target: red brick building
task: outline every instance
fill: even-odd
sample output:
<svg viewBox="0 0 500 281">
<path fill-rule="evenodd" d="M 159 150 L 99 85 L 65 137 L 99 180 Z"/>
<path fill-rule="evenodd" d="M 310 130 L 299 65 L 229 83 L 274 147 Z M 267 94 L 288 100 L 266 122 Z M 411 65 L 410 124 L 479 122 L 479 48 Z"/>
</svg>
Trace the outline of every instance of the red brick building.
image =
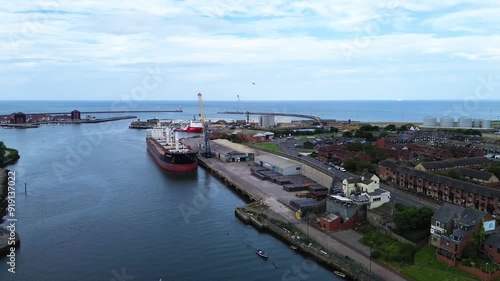
<svg viewBox="0 0 500 281">
<path fill-rule="evenodd" d="M 403 190 L 433 199 L 440 202 L 446 202 L 464 207 L 474 206 L 476 209 L 493 214 L 500 214 L 500 190 L 487 187 L 442 176 L 400 165 L 390 160 L 384 160 L 379 163 L 378 168 L 378 175 L 380 180 L 392 183 L 396 187 Z"/>
</svg>

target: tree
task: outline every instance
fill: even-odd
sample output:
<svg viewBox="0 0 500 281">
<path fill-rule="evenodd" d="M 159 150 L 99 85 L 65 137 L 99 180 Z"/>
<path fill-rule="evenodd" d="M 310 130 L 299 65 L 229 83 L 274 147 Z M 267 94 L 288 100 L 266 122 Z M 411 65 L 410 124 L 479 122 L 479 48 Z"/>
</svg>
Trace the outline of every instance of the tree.
<svg viewBox="0 0 500 281">
<path fill-rule="evenodd" d="M 4 145 L 3 141 L 0 141 L 0 166 L 3 165 L 4 158 L 6 149 L 5 143 Z"/>
<path fill-rule="evenodd" d="M 353 133 L 350 131 L 345 131 L 347 132 L 343 132 L 342 135 L 344 137 L 348 137 L 349 138 L 353 136 Z"/>
<path fill-rule="evenodd" d="M 396 131 L 396 125 L 392 124 L 388 125 L 383 129 L 386 131 Z"/>
<path fill-rule="evenodd" d="M 332 133 L 336 133 L 340 130 L 338 128 L 334 127 L 330 127 L 330 128 L 329 132 Z"/>
</svg>

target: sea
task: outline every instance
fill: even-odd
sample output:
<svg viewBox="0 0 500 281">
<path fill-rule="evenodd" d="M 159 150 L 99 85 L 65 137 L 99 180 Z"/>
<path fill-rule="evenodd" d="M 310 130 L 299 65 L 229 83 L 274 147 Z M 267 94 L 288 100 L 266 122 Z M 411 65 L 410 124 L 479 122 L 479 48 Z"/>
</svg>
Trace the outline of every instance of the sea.
<svg viewBox="0 0 500 281">
<path fill-rule="evenodd" d="M 72 125 L 44 125 L 34 129 L 0 129 L 0 138 L 7 146 L 18 149 L 21 157 L 17 163 L 8 167 L 15 175 L 15 227 L 21 238 L 21 246 L 15 253 L 15 273 L 8 272 L 12 267 L 7 257 L 0 258 L 0 280 L 45 280 L 50 281 L 103 280 L 107 281 L 160 280 L 340 280 L 332 272 L 294 251 L 286 244 L 239 221 L 234 215 L 234 209 L 248 202 L 200 167 L 192 173 L 172 173 L 161 170 L 147 152 L 145 143 L 146 131 L 127 128 L 132 120 L 122 120 L 107 123 Z M 262 101 L 244 102 L 204 101 L 205 112 L 210 119 L 244 119 L 244 116 L 217 114 L 223 111 L 244 111 L 312 114 L 324 119 L 380 121 L 420 121 L 425 116 L 461 116 L 468 112 L 470 117 L 493 118 L 499 114 L 500 101 L 479 102 L 474 111 L 471 104 L 463 101 Z M 0 114 L 50 112 L 130 110 L 174 110 L 182 107 L 183 113 L 124 113 L 92 114 L 97 117 L 131 115 L 143 120 L 153 118 L 184 120 L 198 118 L 199 106 L 198 101 L 1 101 Z M 255 255 L 255 249 L 264 249 L 269 255 L 269 260 L 264 260 Z"/>
</svg>

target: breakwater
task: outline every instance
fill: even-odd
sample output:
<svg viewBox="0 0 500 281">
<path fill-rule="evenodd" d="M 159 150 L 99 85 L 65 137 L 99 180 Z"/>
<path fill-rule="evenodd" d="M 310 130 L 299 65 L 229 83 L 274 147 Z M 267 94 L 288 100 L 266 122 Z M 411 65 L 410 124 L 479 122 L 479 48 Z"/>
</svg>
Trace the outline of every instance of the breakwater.
<svg viewBox="0 0 500 281">
<path fill-rule="evenodd" d="M 16 124 L 0 124 L 0 127 L 9 128 L 19 128 L 23 129 L 32 128 L 37 128 L 41 125 L 62 125 L 83 124 L 87 124 L 107 122 L 114 121 L 130 119 L 134 119 L 138 116 L 120 116 L 116 117 L 113 117 L 93 119 L 67 120 L 51 121 L 34 122 L 32 123 Z"/>
</svg>

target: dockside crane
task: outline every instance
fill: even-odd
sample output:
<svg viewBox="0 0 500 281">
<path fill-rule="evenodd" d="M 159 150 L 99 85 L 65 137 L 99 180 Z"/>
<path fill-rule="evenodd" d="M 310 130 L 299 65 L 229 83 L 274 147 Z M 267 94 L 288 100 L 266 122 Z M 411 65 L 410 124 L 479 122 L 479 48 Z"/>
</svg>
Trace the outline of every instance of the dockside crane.
<svg viewBox="0 0 500 281">
<path fill-rule="evenodd" d="M 212 157 L 208 132 L 208 122 L 205 121 L 205 116 L 203 104 L 202 99 L 202 94 L 198 92 L 199 108 L 202 125 L 202 129 L 205 147 L 204 148 L 204 152 L 202 152 L 202 156 L 207 158 L 211 158 Z"/>
<path fill-rule="evenodd" d="M 249 123 L 249 118 L 250 114 L 249 111 L 245 111 L 245 110 L 241 102 L 239 95 L 237 95 L 239 105 L 242 111 L 240 112 L 244 112 L 246 116 L 246 123 L 249 124 L 250 122 Z"/>
</svg>

